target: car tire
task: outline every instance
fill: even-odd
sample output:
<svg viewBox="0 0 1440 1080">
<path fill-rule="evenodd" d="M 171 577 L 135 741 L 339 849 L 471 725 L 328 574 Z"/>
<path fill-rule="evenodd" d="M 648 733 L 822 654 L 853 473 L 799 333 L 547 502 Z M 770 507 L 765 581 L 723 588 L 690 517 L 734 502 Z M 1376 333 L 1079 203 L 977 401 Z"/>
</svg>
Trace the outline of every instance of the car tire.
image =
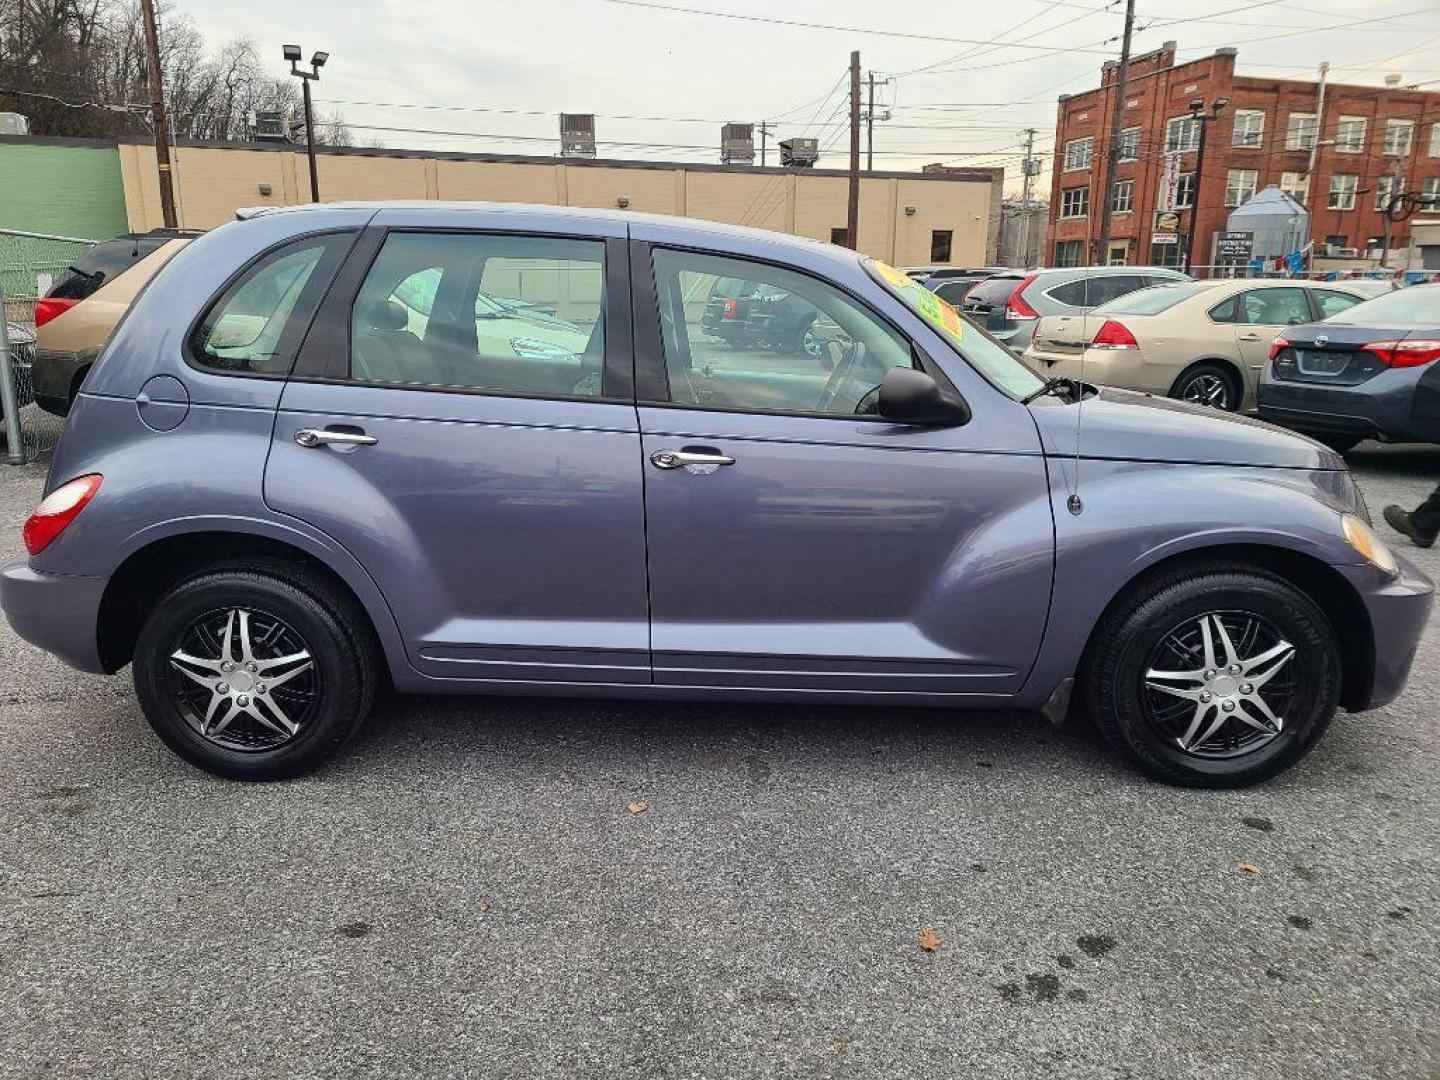
<svg viewBox="0 0 1440 1080">
<path fill-rule="evenodd" d="M 1326 730 L 1338 706 L 1341 656 L 1333 628 L 1316 604 L 1288 582 L 1259 568 L 1240 563 L 1188 563 L 1141 581 L 1116 603 L 1096 627 L 1083 672 L 1087 707 L 1105 737 L 1150 775 L 1176 785 L 1210 788 L 1242 787 L 1272 778 L 1302 759 Z"/>
<path fill-rule="evenodd" d="M 143 711 L 156 733 L 177 754 L 207 772 L 232 779 L 273 780 L 301 775 L 325 763 L 357 731 L 371 708 L 378 677 L 378 651 L 369 634 L 367 617 L 353 599 L 321 575 L 291 563 L 248 562 L 210 568 L 171 587 L 146 616 L 138 635 L 133 664 L 134 683 Z"/>
<path fill-rule="evenodd" d="M 1193 366 L 1182 373 L 1172 387 L 1169 396 L 1175 399 L 1231 412 L 1237 411 L 1240 407 L 1243 394 L 1239 381 L 1231 370 L 1219 364 L 1201 363 Z"/>
</svg>

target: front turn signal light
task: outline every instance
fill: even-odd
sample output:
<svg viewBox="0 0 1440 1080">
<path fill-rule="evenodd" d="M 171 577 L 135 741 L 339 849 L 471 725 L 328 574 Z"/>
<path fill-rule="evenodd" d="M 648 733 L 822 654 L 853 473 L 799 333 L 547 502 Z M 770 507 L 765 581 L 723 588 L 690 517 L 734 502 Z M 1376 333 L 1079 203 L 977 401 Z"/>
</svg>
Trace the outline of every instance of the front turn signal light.
<svg viewBox="0 0 1440 1080">
<path fill-rule="evenodd" d="M 63 532 L 80 513 L 99 489 L 103 479 L 100 474 L 91 474 L 66 482 L 46 496 L 25 523 L 22 531 L 23 541 L 29 554 L 33 556 L 44 550 Z"/>
<path fill-rule="evenodd" d="M 1347 514 L 1342 518 L 1345 535 L 1351 546 L 1369 562 L 1390 576 L 1397 576 L 1399 572 L 1398 565 L 1393 554 L 1371 527 L 1358 517 Z"/>
</svg>

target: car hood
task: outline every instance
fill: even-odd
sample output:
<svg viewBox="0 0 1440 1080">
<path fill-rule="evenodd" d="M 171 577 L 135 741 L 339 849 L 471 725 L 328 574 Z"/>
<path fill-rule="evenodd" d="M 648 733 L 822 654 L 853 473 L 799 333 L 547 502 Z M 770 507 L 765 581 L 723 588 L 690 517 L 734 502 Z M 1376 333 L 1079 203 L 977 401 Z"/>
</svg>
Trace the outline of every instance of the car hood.
<svg viewBox="0 0 1440 1080">
<path fill-rule="evenodd" d="M 1079 452 L 1083 457 L 1119 460 L 1334 470 L 1346 469 L 1342 456 L 1310 439 L 1260 421 L 1170 399 L 1102 386 L 1097 394 L 1087 397 L 1081 407 L 1046 395 L 1031 404 L 1046 455 L 1069 456 L 1076 454 L 1076 424 L 1080 423 Z"/>
</svg>

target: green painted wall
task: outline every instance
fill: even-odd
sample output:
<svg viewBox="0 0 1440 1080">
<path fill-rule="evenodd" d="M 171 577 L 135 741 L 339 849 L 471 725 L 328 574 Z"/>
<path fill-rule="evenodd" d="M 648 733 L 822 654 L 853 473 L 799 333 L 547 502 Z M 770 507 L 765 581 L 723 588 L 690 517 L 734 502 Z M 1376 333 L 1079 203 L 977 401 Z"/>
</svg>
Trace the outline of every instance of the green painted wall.
<svg viewBox="0 0 1440 1080">
<path fill-rule="evenodd" d="M 113 147 L 59 146 L 0 140 L 0 228 L 104 240 L 127 231 L 127 219 L 118 151 Z"/>
</svg>

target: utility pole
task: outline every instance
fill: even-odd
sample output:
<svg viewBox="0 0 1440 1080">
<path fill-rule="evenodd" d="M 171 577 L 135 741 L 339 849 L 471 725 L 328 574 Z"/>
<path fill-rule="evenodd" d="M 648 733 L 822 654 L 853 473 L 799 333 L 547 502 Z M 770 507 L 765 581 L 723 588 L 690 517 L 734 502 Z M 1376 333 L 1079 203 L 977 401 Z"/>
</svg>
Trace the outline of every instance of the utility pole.
<svg viewBox="0 0 1440 1080">
<path fill-rule="evenodd" d="M 1038 164 L 1033 155 L 1034 140 L 1037 130 L 1033 128 L 1027 128 L 1024 133 L 1026 137 L 1025 156 L 1022 162 L 1023 185 L 1022 190 L 1022 206 L 1020 251 L 1021 261 L 1027 269 L 1030 265 L 1030 235 L 1031 201 L 1034 177 Z"/>
<path fill-rule="evenodd" d="M 147 80 L 149 84 L 151 116 L 156 153 L 163 226 L 168 229 L 177 228 L 177 221 L 169 146 L 169 131 L 164 101 L 156 19 L 152 0 L 141 0 L 147 55 Z"/>
<path fill-rule="evenodd" d="M 866 172 L 873 172 L 873 135 L 875 118 L 875 85 L 889 85 L 890 78 L 876 79 L 874 72 L 870 71 L 866 74 L 867 92 L 867 103 L 864 115 L 866 123 L 866 139 L 867 153 Z M 882 119 L 889 119 L 889 111 Z"/>
<path fill-rule="evenodd" d="M 766 164 L 767 144 L 767 137 L 770 132 L 771 126 L 768 121 L 762 121 L 759 125 L 761 142 L 760 147 L 760 163 L 763 168 Z"/>
<path fill-rule="evenodd" d="M 1185 271 L 1193 276 L 1195 268 L 1194 253 L 1198 220 L 1201 209 L 1201 193 L 1204 174 L 1203 170 L 1208 128 L 1219 116 L 1228 103 L 1228 98 L 1219 98 L 1211 104 L 1207 115 L 1203 98 L 1194 98 L 1190 103 L 1191 116 L 1200 123 L 1196 163 L 1193 182 L 1185 254 Z"/>
<path fill-rule="evenodd" d="M 1110 265 L 1109 251 L 1112 223 L 1115 174 L 1118 163 L 1128 79 L 1128 72 L 1134 20 L 1134 0 L 1127 0 L 1121 51 L 1114 87 L 1114 98 L 1106 156 L 1105 178 L 1098 257 L 1095 261 L 1100 265 Z"/>
<path fill-rule="evenodd" d="M 1396 206 L 1400 205 L 1403 181 L 1401 169 L 1403 158 L 1397 154 L 1394 159 L 1390 187 L 1382 208 L 1383 229 L 1382 250 L 1379 266 L 1387 269 L 1391 245 L 1393 224 L 1395 220 L 1392 214 Z"/>
<path fill-rule="evenodd" d="M 847 246 L 853 250 L 858 250 L 858 227 L 860 172 L 859 166 L 860 158 L 860 51 L 853 51 L 850 55 L 850 135 L 849 178 L 847 208 Z"/>
<path fill-rule="evenodd" d="M 1314 185 L 1314 175 L 1320 144 L 1320 136 L 1324 128 L 1324 110 L 1326 83 L 1330 64 L 1326 61 L 1320 64 L 1317 90 L 1315 127 L 1307 164 L 1306 183 L 1304 204 L 1307 209 L 1312 205 L 1312 192 Z"/>
</svg>

